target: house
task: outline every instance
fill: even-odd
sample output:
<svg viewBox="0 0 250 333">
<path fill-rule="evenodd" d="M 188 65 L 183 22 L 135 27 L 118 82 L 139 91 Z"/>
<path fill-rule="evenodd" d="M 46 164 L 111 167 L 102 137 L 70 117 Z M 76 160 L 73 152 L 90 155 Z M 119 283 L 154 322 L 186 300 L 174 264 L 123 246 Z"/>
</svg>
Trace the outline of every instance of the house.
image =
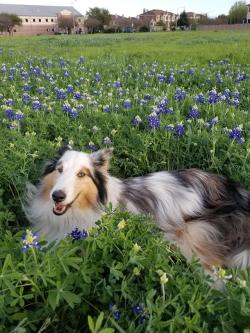
<svg viewBox="0 0 250 333">
<path fill-rule="evenodd" d="M 250 4 L 247 5 L 248 8 L 246 22 L 249 23 L 250 23 Z"/>
<path fill-rule="evenodd" d="M 144 9 L 143 13 L 139 15 L 139 19 L 144 22 L 145 22 L 145 25 L 149 25 L 150 31 L 155 31 L 160 29 L 156 27 L 160 27 L 162 24 L 162 27 L 165 26 L 166 30 L 170 30 L 171 26 L 171 24 L 176 22 L 177 18 L 177 15 L 173 13 L 166 11 L 155 9 L 147 11 L 145 10 Z"/>
<path fill-rule="evenodd" d="M 51 6 L 29 5 L 5 4 L 0 4 L 0 13 L 4 13 L 15 14 L 21 18 L 22 22 L 21 26 L 14 27 L 13 31 L 13 35 L 17 36 L 24 35 L 50 35 L 56 33 L 65 32 L 65 29 L 58 26 L 61 26 L 58 21 L 60 19 L 66 22 L 71 20 L 73 20 L 73 24 L 71 23 L 73 27 L 71 32 L 75 33 L 84 31 L 84 16 L 72 6 Z"/>
<path fill-rule="evenodd" d="M 198 23 L 198 22 L 200 19 L 205 17 L 205 15 L 196 13 L 194 12 L 186 12 L 188 18 L 191 24 L 192 23 Z"/>
</svg>

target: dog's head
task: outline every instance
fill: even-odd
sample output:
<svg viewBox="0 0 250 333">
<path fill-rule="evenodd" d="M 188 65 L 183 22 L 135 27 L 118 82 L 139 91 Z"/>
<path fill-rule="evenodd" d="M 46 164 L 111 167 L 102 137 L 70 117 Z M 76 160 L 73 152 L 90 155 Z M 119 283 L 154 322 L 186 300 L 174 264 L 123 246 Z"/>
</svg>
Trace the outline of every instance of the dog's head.
<svg viewBox="0 0 250 333">
<path fill-rule="evenodd" d="M 70 209 L 77 208 L 82 209 L 95 207 L 98 203 L 105 204 L 107 199 L 107 190 L 106 186 L 108 171 L 109 161 L 112 155 L 112 149 L 104 149 L 90 154 L 73 150 L 69 145 L 60 150 L 58 156 L 46 164 L 41 182 L 41 191 L 40 193 L 43 198 L 52 202 L 54 215 L 63 215 Z"/>
</svg>

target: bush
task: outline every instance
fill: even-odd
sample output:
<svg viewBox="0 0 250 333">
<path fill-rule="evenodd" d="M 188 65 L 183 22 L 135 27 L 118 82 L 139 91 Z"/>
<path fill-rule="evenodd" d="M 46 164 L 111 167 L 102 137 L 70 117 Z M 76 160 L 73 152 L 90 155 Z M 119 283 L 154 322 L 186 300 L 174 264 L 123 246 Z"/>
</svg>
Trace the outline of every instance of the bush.
<svg viewBox="0 0 250 333">
<path fill-rule="evenodd" d="M 149 32 L 149 28 L 146 26 L 142 26 L 139 28 L 139 32 Z"/>
</svg>

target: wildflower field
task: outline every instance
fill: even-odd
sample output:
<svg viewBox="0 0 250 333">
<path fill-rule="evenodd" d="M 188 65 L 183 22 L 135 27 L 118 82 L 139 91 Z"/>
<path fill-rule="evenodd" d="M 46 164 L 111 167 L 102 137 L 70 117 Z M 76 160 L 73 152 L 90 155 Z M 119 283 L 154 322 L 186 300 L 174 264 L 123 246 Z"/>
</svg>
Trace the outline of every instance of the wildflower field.
<svg viewBox="0 0 250 333">
<path fill-rule="evenodd" d="M 136 332 L 179 332 L 250 333 L 250 270 L 240 271 L 215 268 L 214 275 L 225 287 L 220 291 L 212 288 L 213 282 L 202 270 L 197 259 L 188 264 L 174 246 L 166 242 L 148 217 L 131 215 L 125 212 L 113 211 L 110 206 L 95 230 L 88 231 L 75 229 L 58 244 L 47 244 L 45 238 L 39 239 L 33 232 L 21 210 L 27 180 L 37 184 L 45 160 L 53 157 L 63 144 L 69 143 L 77 149 L 89 152 L 106 147 L 115 147 L 110 173 L 121 178 L 140 175 L 155 171 L 194 167 L 226 175 L 250 189 L 250 38 L 249 32 L 178 32 L 169 33 L 37 37 L 23 38 L 0 38 L 0 280 L 0 332 L 90 332 L 95 333 Z"/>
</svg>

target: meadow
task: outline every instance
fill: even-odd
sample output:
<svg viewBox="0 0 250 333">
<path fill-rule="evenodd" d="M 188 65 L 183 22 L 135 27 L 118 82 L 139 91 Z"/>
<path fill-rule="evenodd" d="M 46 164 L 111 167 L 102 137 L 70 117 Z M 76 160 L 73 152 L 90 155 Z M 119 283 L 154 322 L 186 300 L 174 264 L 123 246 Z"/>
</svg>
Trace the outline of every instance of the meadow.
<svg viewBox="0 0 250 333">
<path fill-rule="evenodd" d="M 214 267 L 214 279 L 224 284 L 223 290 L 213 289 L 213 281 L 204 273 L 197 259 L 188 264 L 174 246 L 166 242 L 149 217 L 132 215 L 107 208 L 107 212 L 93 231 L 75 230 L 58 244 L 47 244 L 45 238 L 37 239 L 22 210 L 26 181 L 37 183 L 45 161 L 53 157 L 61 146 L 68 143 L 77 149 L 89 152 L 112 146 L 114 150 L 110 173 L 122 178 L 140 175 L 160 170 L 171 170 L 193 167 L 226 175 L 250 190 L 250 33 L 238 32 L 175 32 L 171 33 L 105 34 L 74 36 L 46 36 L 11 38 L 0 37 L 0 280 L 0 332 L 84 332 L 101 333 L 124 332 L 200 332 L 250 333 L 250 269 L 239 271 Z"/>
</svg>

